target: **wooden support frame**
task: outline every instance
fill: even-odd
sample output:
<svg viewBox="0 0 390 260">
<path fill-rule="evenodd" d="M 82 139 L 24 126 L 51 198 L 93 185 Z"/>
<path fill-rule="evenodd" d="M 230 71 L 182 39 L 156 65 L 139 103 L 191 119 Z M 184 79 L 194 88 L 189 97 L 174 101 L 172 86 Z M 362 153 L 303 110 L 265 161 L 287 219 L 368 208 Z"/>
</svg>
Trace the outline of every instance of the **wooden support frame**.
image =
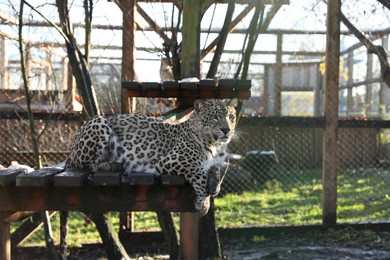
<svg viewBox="0 0 390 260">
<path fill-rule="evenodd" d="M 11 260 L 11 239 L 9 222 L 18 220 L 26 215 L 20 212 L 29 211 L 33 212 L 44 211 L 69 211 L 92 212 L 122 211 L 192 212 L 196 211 L 193 203 L 195 195 L 191 186 L 185 183 L 184 178 L 179 176 L 162 176 L 158 178 L 153 175 L 135 175 L 126 182 L 121 182 L 121 172 L 99 172 L 94 175 L 92 184 L 85 181 L 88 172 L 79 170 L 75 171 L 71 170 L 64 171 L 62 165 L 57 167 L 42 169 L 27 174 L 20 170 L 17 176 L 12 170 L 0 171 L 0 260 Z M 183 255 L 184 259 L 193 259 L 197 252 L 197 242 L 193 224 L 188 225 L 184 218 L 181 227 L 181 234 L 187 237 L 182 239 Z M 114 178 L 107 178 L 108 174 L 113 175 Z M 194 234 L 189 237 L 185 234 Z"/>
<path fill-rule="evenodd" d="M 324 227 L 331 227 L 336 225 L 337 219 L 337 128 L 339 92 L 339 67 L 340 45 L 340 24 L 341 4 L 341 0 L 328 0 L 327 19 L 327 30 L 326 53 L 325 95 L 324 105 L 325 119 L 325 124 L 323 140 L 323 165 L 322 169 L 323 173 L 323 211 L 322 222 Z"/>
</svg>

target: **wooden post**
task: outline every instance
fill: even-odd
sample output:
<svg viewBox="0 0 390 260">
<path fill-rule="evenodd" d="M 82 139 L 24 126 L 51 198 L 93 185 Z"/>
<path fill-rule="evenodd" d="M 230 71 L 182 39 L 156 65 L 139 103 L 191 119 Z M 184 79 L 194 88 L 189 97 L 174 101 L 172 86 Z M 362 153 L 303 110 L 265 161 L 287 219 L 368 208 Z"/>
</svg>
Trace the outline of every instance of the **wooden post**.
<svg viewBox="0 0 390 260">
<path fill-rule="evenodd" d="M 11 251 L 10 232 L 10 223 L 5 221 L 6 216 L 8 215 L 3 212 L 0 212 L 0 260 L 10 260 L 11 258 Z"/>
<path fill-rule="evenodd" d="M 73 104 L 74 99 L 73 90 L 73 76 L 70 70 L 68 59 L 66 57 L 62 59 L 62 74 L 63 78 L 62 85 L 63 93 L 63 97 L 65 100 L 65 109 L 67 110 L 74 111 Z"/>
<path fill-rule="evenodd" d="M 282 61 L 282 50 L 283 36 L 280 32 L 277 35 L 277 51 L 276 56 L 275 77 L 275 88 L 274 95 L 275 93 L 274 100 L 274 110 L 275 116 L 281 116 L 282 107 L 281 96 L 282 86 L 283 82 L 282 77 L 282 68 L 283 70 Z"/>
<path fill-rule="evenodd" d="M 120 3 L 123 9 L 123 23 L 122 50 L 122 81 L 135 81 L 135 72 L 134 68 L 135 58 L 135 42 L 136 24 L 135 17 L 137 1 L 135 0 L 121 0 Z M 121 110 L 123 114 L 124 113 L 133 112 L 132 98 L 129 98 L 125 93 L 126 91 L 122 89 L 122 106 Z"/>
<path fill-rule="evenodd" d="M 364 101 L 365 107 L 363 108 L 364 110 L 363 112 L 366 117 L 370 116 L 372 112 L 373 105 L 372 94 L 372 84 L 367 84 L 366 87 L 366 95 Z M 366 80 L 368 81 L 372 80 L 373 76 L 373 54 L 367 53 L 367 63 Z"/>
<path fill-rule="evenodd" d="M 321 116 L 323 111 L 322 106 L 322 100 L 323 102 L 322 93 L 322 85 L 321 74 L 319 69 L 319 65 L 316 65 L 316 75 L 317 73 L 316 79 L 316 83 L 314 91 L 314 116 L 319 117 L 317 116 Z"/>
<path fill-rule="evenodd" d="M 194 260 L 198 259 L 198 231 L 199 217 L 199 213 L 192 213 L 184 212 L 180 214 L 180 259 L 190 260 Z"/>
<path fill-rule="evenodd" d="M 380 84 L 380 89 L 379 102 L 379 106 L 380 116 L 383 116 L 386 112 L 387 111 L 386 106 L 387 103 L 386 100 L 387 93 L 389 93 L 389 89 L 386 84 L 382 81 Z M 386 36 L 382 38 L 382 45 L 385 50 L 387 50 L 389 47 L 388 40 L 389 36 L 387 34 Z"/>
<path fill-rule="evenodd" d="M 339 67 L 340 45 L 340 0 L 329 0 L 327 8 L 327 30 L 326 53 L 325 95 L 324 105 L 325 109 L 325 126 L 323 140 L 323 215 L 322 222 L 325 227 L 330 227 L 336 224 L 337 218 L 337 133 L 338 105 L 339 100 L 338 96 L 339 90 Z"/>
<path fill-rule="evenodd" d="M 0 89 L 2 89 L 4 90 L 9 88 L 8 83 L 8 79 L 7 58 L 5 44 L 5 38 L 4 36 L 0 36 Z"/>
<path fill-rule="evenodd" d="M 194 77 L 200 78 L 200 31 L 201 5 L 202 1 L 196 0 L 184 0 L 183 5 L 183 21 L 182 42 L 181 78 Z M 198 259 L 198 237 L 199 213 L 189 213 L 185 212 L 180 214 L 180 252 L 181 258 L 187 260 Z M 192 105 L 193 100 L 183 100 L 178 100 L 181 105 L 191 103 Z"/>
<path fill-rule="evenodd" d="M 121 78 L 122 82 L 127 81 L 135 81 L 135 71 L 134 67 L 135 59 L 135 36 L 137 27 L 136 24 L 135 17 L 137 1 L 135 0 L 121 0 L 120 3 L 123 8 L 123 12 L 122 49 L 122 74 Z M 127 113 L 134 112 L 133 105 L 133 98 L 127 95 L 127 91 L 122 88 L 121 100 L 121 113 Z M 121 213 L 120 222 L 120 227 L 125 226 L 129 231 L 134 232 L 134 212 L 129 212 L 127 213 Z"/>
<path fill-rule="evenodd" d="M 183 11 L 183 27 L 182 32 L 183 36 L 182 47 L 182 54 L 181 76 L 182 78 L 191 77 L 200 77 L 200 29 L 201 9 L 201 5 L 202 1 L 196 0 L 184 0 Z"/>
<path fill-rule="evenodd" d="M 352 49 L 352 51 L 348 53 L 348 59 L 347 63 L 348 69 L 348 79 L 346 83 L 347 87 L 347 91 L 346 110 L 346 115 L 349 116 L 352 114 L 354 106 L 353 105 L 352 87 L 353 79 L 353 69 L 354 61 L 353 63 L 354 57 L 354 52 Z"/>
<path fill-rule="evenodd" d="M 50 51 L 51 50 L 47 48 L 45 51 L 46 59 L 45 66 L 44 64 L 45 81 L 46 85 L 45 87 L 45 91 L 49 91 L 53 91 L 52 86 L 51 78 L 53 73 L 52 70 L 52 65 L 51 60 L 52 62 L 52 56 Z M 48 93 L 50 92 L 46 92 Z"/>
</svg>

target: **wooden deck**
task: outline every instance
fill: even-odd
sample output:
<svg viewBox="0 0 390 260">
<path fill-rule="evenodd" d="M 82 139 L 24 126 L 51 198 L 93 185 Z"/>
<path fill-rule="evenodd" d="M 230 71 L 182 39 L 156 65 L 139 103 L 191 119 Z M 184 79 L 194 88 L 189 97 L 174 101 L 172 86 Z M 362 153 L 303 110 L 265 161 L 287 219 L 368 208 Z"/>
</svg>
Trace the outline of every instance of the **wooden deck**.
<svg viewBox="0 0 390 260">
<path fill-rule="evenodd" d="M 20 212 L 31 211 L 59 210 L 66 211 L 98 212 L 117 211 L 163 211 L 184 212 L 181 217 L 181 240 L 182 256 L 186 259 L 192 259 L 197 253 L 197 233 L 189 223 L 192 215 L 196 215 L 193 202 L 194 198 L 192 187 L 184 182 L 184 178 L 177 176 L 157 176 L 149 174 L 135 174 L 123 181 L 120 172 L 99 172 L 94 175 L 92 182 L 89 178 L 90 172 L 77 170 L 71 171 L 64 171 L 63 165 L 51 168 L 45 168 L 27 174 L 24 170 L 8 170 L 0 171 L 0 260 L 6 260 L 11 259 L 10 228 L 10 222 L 17 221 L 22 214 Z"/>
</svg>

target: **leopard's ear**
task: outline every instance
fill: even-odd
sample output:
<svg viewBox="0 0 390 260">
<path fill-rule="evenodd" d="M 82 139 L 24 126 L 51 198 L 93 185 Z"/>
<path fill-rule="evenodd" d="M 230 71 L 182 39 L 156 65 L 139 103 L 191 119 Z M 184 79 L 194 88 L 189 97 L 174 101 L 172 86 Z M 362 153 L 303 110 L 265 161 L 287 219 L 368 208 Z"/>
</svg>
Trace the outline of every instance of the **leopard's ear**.
<svg viewBox="0 0 390 260">
<path fill-rule="evenodd" d="M 194 108 L 196 111 L 200 111 L 200 110 L 204 105 L 205 101 L 201 99 L 198 99 L 194 101 Z"/>
<path fill-rule="evenodd" d="M 234 98 L 230 100 L 227 104 L 227 106 L 237 107 L 238 103 L 238 98 Z"/>
</svg>

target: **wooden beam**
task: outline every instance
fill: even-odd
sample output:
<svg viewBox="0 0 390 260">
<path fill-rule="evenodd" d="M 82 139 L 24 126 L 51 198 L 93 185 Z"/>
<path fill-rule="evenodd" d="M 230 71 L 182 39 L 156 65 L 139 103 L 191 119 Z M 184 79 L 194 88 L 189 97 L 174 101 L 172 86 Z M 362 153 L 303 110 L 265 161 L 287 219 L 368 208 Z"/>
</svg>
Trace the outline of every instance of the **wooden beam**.
<svg viewBox="0 0 390 260">
<path fill-rule="evenodd" d="M 11 245 L 13 249 L 26 240 L 38 230 L 43 224 L 43 220 L 41 212 L 37 212 L 32 215 L 31 219 L 29 219 L 25 221 L 20 225 L 16 231 L 12 233 L 11 238 Z M 49 217 L 53 217 L 52 216 L 57 213 L 54 211 L 50 213 Z"/>
<path fill-rule="evenodd" d="M 142 185 L 132 186 L 128 184 L 122 184 L 119 186 L 99 186 L 89 185 L 81 187 L 59 187 L 55 186 L 37 187 L 28 187 L 0 186 L 0 209 L 4 211 L 41 211 L 50 210 L 92 212 L 122 211 L 171 211 L 175 212 L 188 211 L 190 212 L 195 211 L 193 203 L 188 203 L 193 201 L 194 197 L 191 185 L 179 186 L 166 186 L 154 185 L 148 186 Z"/>
<path fill-rule="evenodd" d="M 324 108 L 325 120 L 325 125 L 323 139 L 323 165 L 322 169 L 323 173 L 323 209 L 322 222 L 325 228 L 335 226 L 337 219 L 337 128 L 339 92 L 339 67 L 340 45 L 340 26 L 341 0 L 329 0 L 327 7 L 327 31 L 326 52 L 325 93 Z"/>
<path fill-rule="evenodd" d="M 231 27 L 230 25 L 229 33 L 233 32 L 238 24 L 242 21 L 243 17 L 244 19 L 248 13 L 254 8 L 254 4 L 250 4 L 231 22 Z M 218 36 L 201 52 L 200 59 L 202 59 L 215 48 L 219 41 L 219 36 Z"/>
<path fill-rule="evenodd" d="M 166 34 L 165 35 L 164 30 L 162 30 L 144 10 L 137 4 L 136 6 L 137 10 L 137 11 L 145 20 L 153 30 L 154 31 L 162 38 L 165 43 L 169 43 L 170 41 L 170 40 Z"/>
</svg>

